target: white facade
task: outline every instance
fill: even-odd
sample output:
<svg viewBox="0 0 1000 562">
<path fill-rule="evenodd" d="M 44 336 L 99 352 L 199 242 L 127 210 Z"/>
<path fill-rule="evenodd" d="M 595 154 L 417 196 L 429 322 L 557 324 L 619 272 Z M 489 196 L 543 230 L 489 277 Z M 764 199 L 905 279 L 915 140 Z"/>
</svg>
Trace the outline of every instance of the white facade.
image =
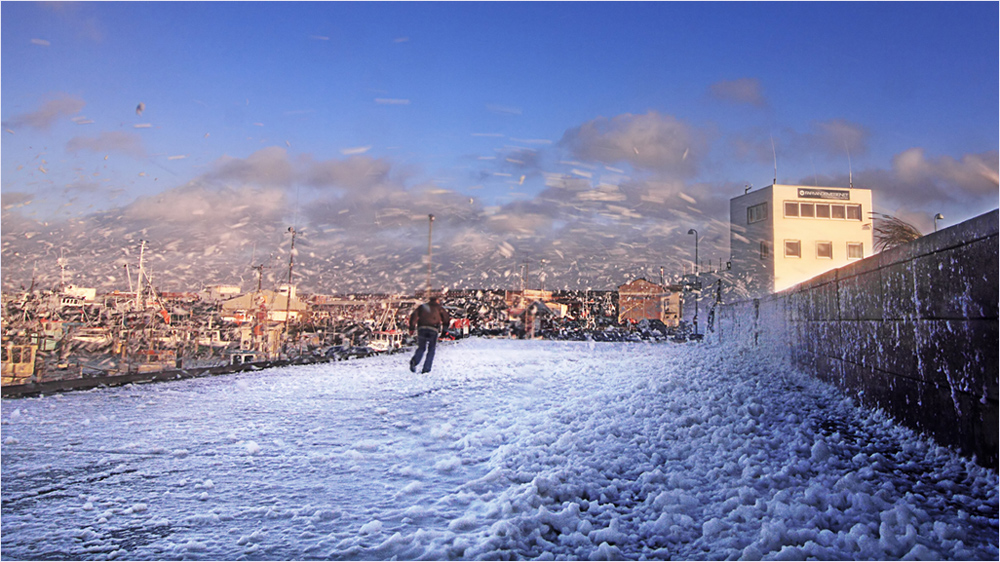
<svg viewBox="0 0 1000 562">
<path fill-rule="evenodd" d="M 241 292 L 240 287 L 231 285 L 215 285 L 204 288 L 204 292 L 206 293 L 206 299 L 211 301 L 224 300 L 238 296 Z"/>
<path fill-rule="evenodd" d="M 63 294 L 80 298 L 87 302 L 92 302 L 96 301 L 96 288 L 79 287 L 74 285 L 66 285 L 63 290 Z"/>
<path fill-rule="evenodd" d="M 283 295 L 290 295 L 291 298 L 294 299 L 296 298 L 296 287 L 293 285 L 283 284 L 278 287 L 278 294 Z"/>
<path fill-rule="evenodd" d="M 873 235 L 870 214 L 872 207 L 871 191 L 866 189 L 797 186 L 775 184 L 730 200 L 732 277 L 735 284 L 746 291 L 745 296 L 757 296 L 783 290 L 821 274 L 869 256 L 873 253 Z"/>
</svg>

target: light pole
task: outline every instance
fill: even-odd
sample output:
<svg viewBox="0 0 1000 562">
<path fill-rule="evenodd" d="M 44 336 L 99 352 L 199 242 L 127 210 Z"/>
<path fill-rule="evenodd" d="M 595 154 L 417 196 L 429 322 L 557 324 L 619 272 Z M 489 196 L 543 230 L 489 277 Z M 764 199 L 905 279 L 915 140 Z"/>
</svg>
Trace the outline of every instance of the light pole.
<svg viewBox="0 0 1000 562">
<path fill-rule="evenodd" d="M 295 251 L 294 248 L 295 240 L 297 232 L 293 227 L 289 227 L 287 232 L 291 233 L 291 241 L 289 258 L 288 277 L 288 283 L 286 297 L 286 304 L 284 322 L 284 332 L 283 336 L 286 344 L 289 336 L 289 326 L 290 304 L 292 293 L 293 267 Z"/>
<path fill-rule="evenodd" d="M 428 251 L 427 288 L 427 299 L 430 299 L 432 291 L 432 243 L 433 223 L 435 218 L 433 214 L 428 214 L 429 222 L 428 247 Z"/>
<path fill-rule="evenodd" d="M 695 236 L 695 289 L 696 291 L 700 290 L 700 282 L 698 274 L 698 232 L 694 229 L 689 229 L 688 234 Z M 698 335 L 698 319 L 699 315 L 698 304 L 698 299 L 699 293 L 695 292 L 695 313 L 693 321 L 695 335 Z"/>
<path fill-rule="evenodd" d="M 937 213 L 934 217 L 934 229 L 936 233 L 938 230 L 937 220 L 943 220 L 944 218 L 943 214 L 939 213 Z"/>
</svg>

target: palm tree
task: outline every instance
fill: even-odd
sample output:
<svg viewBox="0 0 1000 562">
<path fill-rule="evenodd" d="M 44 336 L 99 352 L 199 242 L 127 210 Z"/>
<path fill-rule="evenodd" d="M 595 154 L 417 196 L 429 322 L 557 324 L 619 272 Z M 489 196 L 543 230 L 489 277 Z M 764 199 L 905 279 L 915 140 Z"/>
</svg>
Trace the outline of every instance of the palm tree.
<svg viewBox="0 0 1000 562">
<path fill-rule="evenodd" d="M 921 237 L 922 233 L 915 227 L 911 224 L 896 217 L 884 214 L 872 213 L 874 232 L 874 249 L 879 252 L 896 247 Z"/>
</svg>

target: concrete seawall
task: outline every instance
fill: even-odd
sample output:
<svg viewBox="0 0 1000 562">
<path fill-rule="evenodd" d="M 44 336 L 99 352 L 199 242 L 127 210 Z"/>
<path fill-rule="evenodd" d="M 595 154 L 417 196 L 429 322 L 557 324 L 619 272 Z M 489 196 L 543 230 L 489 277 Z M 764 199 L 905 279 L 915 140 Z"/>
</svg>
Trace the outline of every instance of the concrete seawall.
<svg viewBox="0 0 1000 562">
<path fill-rule="evenodd" d="M 855 395 L 862 404 L 881 409 L 906 426 L 922 432 L 996 470 L 998 462 L 998 340 L 998 211 L 994 211 L 828 273 L 782 292 L 762 298 L 719 306 L 716 338 L 725 343 L 744 347 L 769 359 L 784 360 Z"/>
</svg>

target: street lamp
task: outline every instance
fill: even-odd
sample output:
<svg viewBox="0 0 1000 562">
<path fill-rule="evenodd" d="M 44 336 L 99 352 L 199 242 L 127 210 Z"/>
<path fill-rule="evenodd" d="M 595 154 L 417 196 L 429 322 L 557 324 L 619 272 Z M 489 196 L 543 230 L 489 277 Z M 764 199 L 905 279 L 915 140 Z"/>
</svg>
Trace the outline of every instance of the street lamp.
<svg viewBox="0 0 1000 562">
<path fill-rule="evenodd" d="M 937 213 L 934 217 L 934 229 L 936 233 L 938 229 L 937 222 L 939 220 L 943 220 L 944 218 L 943 214 L 939 213 Z"/>
<path fill-rule="evenodd" d="M 428 245 L 427 270 L 427 299 L 431 299 L 432 289 L 432 243 L 433 223 L 435 219 L 434 214 L 428 214 L 429 222 Z"/>
<path fill-rule="evenodd" d="M 689 229 L 688 234 L 695 236 L 695 290 L 700 290 L 700 282 L 698 274 L 698 232 L 694 229 Z M 699 316 L 698 303 L 698 299 L 699 293 L 695 293 L 695 313 L 693 321 L 694 329 L 694 334 L 698 335 L 698 320 Z"/>
<path fill-rule="evenodd" d="M 687 235 L 695 235 L 695 274 L 697 277 L 698 271 L 698 232 L 694 229 L 689 229 Z"/>
</svg>

